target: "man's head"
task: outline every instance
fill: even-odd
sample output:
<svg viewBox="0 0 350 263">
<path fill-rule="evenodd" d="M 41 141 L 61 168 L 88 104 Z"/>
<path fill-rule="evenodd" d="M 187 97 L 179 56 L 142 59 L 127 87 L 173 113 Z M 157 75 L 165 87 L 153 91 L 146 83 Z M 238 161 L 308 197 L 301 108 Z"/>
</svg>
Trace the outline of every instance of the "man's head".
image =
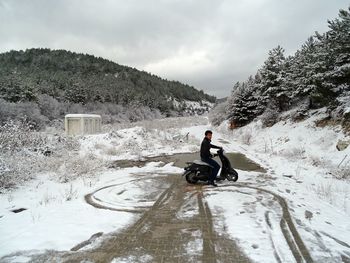
<svg viewBox="0 0 350 263">
<path fill-rule="evenodd" d="M 212 131 L 211 130 L 207 130 L 205 133 L 205 137 L 209 139 L 210 141 L 212 138 Z"/>
</svg>

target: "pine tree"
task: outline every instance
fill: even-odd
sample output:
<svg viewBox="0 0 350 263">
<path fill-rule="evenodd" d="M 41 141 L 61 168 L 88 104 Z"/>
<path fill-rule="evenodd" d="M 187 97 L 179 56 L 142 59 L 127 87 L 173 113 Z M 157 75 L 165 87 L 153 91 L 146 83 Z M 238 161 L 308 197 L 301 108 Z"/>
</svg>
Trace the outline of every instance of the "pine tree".
<svg viewBox="0 0 350 263">
<path fill-rule="evenodd" d="M 265 108 L 264 108 L 261 100 L 261 96 L 259 92 L 256 80 L 257 78 L 250 77 L 246 82 L 241 83 L 237 82 L 234 86 L 232 93 L 227 102 L 226 110 L 228 119 L 230 120 L 232 125 L 236 127 L 243 126 L 247 124 L 262 113 Z"/>
<path fill-rule="evenodd" d="M 281 46 L 278 46 L 270 51 L 269 52 L 269 56 L 265 62 L 261 70 L 260 69 L 261 80 L 262 98 L 265 104 L 272 103 L 277 105 L 282 110 L 284 104 L 287 96 L 285 88 L 281 84 L 283 83 L 285 76 L 284 61 L 285 63 L 284 50 Z"/>
<path fill-rule="evenodd" d="M 70 88 L 65 90 L 65 99 L 70 102 L 74 103 L 78 103 L 83 104 L 87 103 L 87 95 L 86 90 L 76 83 L 73 83 Z"/>
<path fill-rule="evenodd" d="M 330 30 L 328 33 L 328 37 L 326 41 L 326 44 L 331 55 L 334 59 L 334 63 L 332 69 L 327 73 L 327 77 L 333 85 L 334 91 L 338 94 L 347 94 L 350 90 L 350 11 L 350 6 L 348 11 L 344 10 L 340 10 L 339 14 L 339 18 L 333 20 L 328 22 Z"/>
<path fill-rule="evenodd" d="M 329 47 L 326 43 L 328 38 L 328 34 L 319 34 L 317 31 L 315 37 L 316 37 L 315 48 L 312 54 L 315 60 L 310 66 L 310 72 L 314 74 L 310 74 L 309 79 L 314 88 L 311 92 L 311 99 L 313 107 L 316 108 L 327 106 L 334 101 L 335 95 L 334 90 L 334 85 L 330 81 L 328 76 L 330 70 L 334 64 L 334 58 L 330 51 Z"/>
<path fill-rule="evenodd" d="M 37 97 L 36 93 L 33 87 L 29 84 L 25 84 L 20 80 L 20 76 L 15 75 L 17 74 L 11 74 L 8 79 L 3 78 L 0 82 L 0 98 L 10 102 L 17 102 L 34 101 L 38 98 Z"/>
</svg>

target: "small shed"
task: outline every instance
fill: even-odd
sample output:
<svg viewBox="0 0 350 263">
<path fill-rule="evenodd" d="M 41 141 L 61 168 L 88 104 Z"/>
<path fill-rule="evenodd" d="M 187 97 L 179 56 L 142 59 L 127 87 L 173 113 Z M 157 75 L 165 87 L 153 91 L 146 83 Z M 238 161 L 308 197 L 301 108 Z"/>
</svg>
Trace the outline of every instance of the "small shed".
<svg viewBox="0 0 350 263">
<path fill-rule="evenodd" d="M 101 117 L 100 115 L 92 114 L 67 114 L 65 117 L 65 130 L 67 135 L 79 135 L 96 134 L 101 132 Z"/>
</svg>

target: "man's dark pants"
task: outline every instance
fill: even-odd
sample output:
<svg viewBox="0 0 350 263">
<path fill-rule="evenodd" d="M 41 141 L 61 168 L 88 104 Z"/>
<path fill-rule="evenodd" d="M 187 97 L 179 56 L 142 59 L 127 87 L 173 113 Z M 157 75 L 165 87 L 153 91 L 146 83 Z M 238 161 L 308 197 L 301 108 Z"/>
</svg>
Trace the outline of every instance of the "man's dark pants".
<svg viewBox="0 0 350 263">
<path fill-rule="evenodd" d="M 202 161 L 207 163 L 211 165 L 213 167 L 212 172 L 209 178 L 209 182 L 214 182 L 214 179 L 215 181 L 217 175 L 220 168 L 220 165 L 214 160 L 210 158 L 202 158 Z"/>
</svg>

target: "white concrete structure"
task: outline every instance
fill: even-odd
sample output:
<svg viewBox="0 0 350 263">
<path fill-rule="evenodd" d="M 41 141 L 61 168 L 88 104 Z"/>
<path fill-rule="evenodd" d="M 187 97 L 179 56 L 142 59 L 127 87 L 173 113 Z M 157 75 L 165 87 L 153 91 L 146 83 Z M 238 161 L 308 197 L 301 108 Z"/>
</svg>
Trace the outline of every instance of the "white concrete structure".
<svg viewBox="0 0 350 263">
<path fill-rule="evenodd" d="M 100 115 L 90 114 L 67 114 L 65 117 L 65 130 L 67 135 L 80 135 L 93 134 L 100 133 L 101 131 L 101 117 Z"/>
</svg>

